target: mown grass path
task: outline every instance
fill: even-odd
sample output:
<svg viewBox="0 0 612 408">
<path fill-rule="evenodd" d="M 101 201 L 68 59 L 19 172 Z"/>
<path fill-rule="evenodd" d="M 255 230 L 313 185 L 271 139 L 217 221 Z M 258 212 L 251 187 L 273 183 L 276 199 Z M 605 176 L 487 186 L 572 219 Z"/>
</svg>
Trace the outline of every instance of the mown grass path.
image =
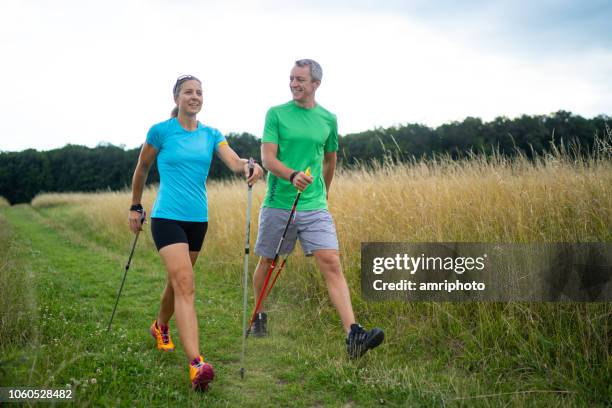
<svg viewBox="0 0 612 408">
<path fill-rule="evenodd" d="M 475 357 L 462 345 L 461 336 L 473 336 L 473 330 L 450 316 L 437 319 L 458 335 L 445 338 L 425 338 L 420 329 L 433 323 L 426 316 L 403 314 L 385 304 L 368 306 L 386 321 L 386 341 L 381 347 L 355 362 L 346 359 L 343 334 L 334 309 L 316 298 L 304 299 L 294 291 L 283 289 L 283 283 L 276 287 L 269 306 L 271 336 L 264 339 L 250 338 L 247 346 L 246 379 L 239 377 L 242 315 L 242 254 L 236 254 L 236 262 L 224 265 L 205 250 L 196 266 L 196 306 L 199 320 L 201 350 L 216 369 L 216 378 L 207 394 L 196 394 L 189 389 L 187 364 L 174 326 L 171 331 L 178 348 L 174 353 L 159 353 L 148 333 L 148 327 L 156 315 L 166 275 L 156 252 L 140 242 L 133 259 L 110 335 L 106 328 L 123 273 L 131 239 L 126 227 L 126 245 L 119 248 L 108 243 L 89 226 L 79 221 L 69 207 L 55 207 L 37 211 L 28 206 L 16 206 L 0 210 L 0 221 L 7 225 L 8 234 L 0 234 L 0 240 L 11 240 L 5 262 L 22 282 L 14 287 L 26 288 L 16 297 L 29 311 L 28 338 L 0 344 L 0 386 L 52 388 L 73 388 L 77 406 L 229 406 L 364 407 L 381 406 L 587 406 L 588 393 L 582 393 L 580 384 L 559 387 L 551 382 L 566 384 L 553 376 L 557 371 L 536 371 L 520 362 L 523 371 L 505 370 L 502 364 L 495 364 L 497 353 L 521 357 L 512 350 L 483 351 Z M 421 307 L 434 313 L 443 313 L 440 305 L 432 304 Z M 367 318 L 363 303 L 357 302 L 357 314 Z M 408 336 L 396 335 L 400 326 Z"/>
</svg>

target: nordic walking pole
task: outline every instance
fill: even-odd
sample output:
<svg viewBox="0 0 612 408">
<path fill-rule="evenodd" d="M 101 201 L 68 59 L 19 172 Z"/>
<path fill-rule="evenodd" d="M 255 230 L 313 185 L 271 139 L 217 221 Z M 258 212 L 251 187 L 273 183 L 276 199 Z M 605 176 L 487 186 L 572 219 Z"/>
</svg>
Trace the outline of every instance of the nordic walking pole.
<svg viewBox="0 0 612 408">
<path fill-rule="evenodd" d="M 299 189 L 295 199 L 290 212 L 289 218 L 285 227 L 282 235 L 277 247 L 273 260 L 268 269 L 266 277 L 261 291 L 259 295 L 252 315 L 249 324 L 245 337 L 250 333 L 250 328 L 254 320 L 258 310 L 264 298 L 267 296 L 266 291 L 271 276 L 276 266 L 276 262 L 278 261 L 280 250 L 284 241 L 287 231 L 292 221 L 295 214 L 297 205 L 300 197 L 303 191 Z M 306 175 L 310 176 L 310 168 L 307 168 L 305 172 Z"/>
<path fill-rule="evenodd" d="M 248 183 L 246 219 L 245 255 L 244 262 L 243 296 L 243 321 L 242 344 L 242 348 L 240 362 L 241 363 L 240 374 L 241 378 L 244 378 L 245 371 L 244 366 L 244 362 L 246 346 L 247 318 L 248 277 L 248 265 L 250 246 L 250 222 L 251 216 L 252 194 L 252 185 Z M 254 162 L 253 158 L 250 158 L 248 163 L 249 173 L 249 177 L 253 174 L 254 168 Z"/>
<path fill-rule="evenodd" d="M 127 263 L 125 267 L 125 271 L 123 277 L 117 296 L 116 300 L 110 320 L 107 328 L 107 332 L 111 331 L 110 330 L 111 326 L 115 313 L 121 293 L 126 279 L 127 274 L 135 249 L 136 244 L 139 236 L 140 230 L 138 230 L 134 238 L 129 257 Z M 146 213 L 143 211 L 141 215 L 141 227 L 146 219 Z"/>
<path fill-rule="evenodd" d="M 281 263 L 279 268 L 276 273 L 273 280 L 268 289 L 266 294 L 265 295 L 264 299 L 268 297 L 278 278 L 284 267 L 289 256 L 288 254 Z"/>
</svg>

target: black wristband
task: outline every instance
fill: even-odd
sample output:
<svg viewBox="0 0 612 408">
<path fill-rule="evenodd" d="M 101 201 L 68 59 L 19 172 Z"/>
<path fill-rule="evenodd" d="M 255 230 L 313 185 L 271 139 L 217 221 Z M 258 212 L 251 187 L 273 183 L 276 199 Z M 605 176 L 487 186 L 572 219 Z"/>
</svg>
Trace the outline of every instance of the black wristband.
<svg viewBox="0 0 612 408">
<path fill-rule="evenodd" d="M 298 173 L 300 172 L 297 171 L 295 171 L 290 175 L 289 180 L 291 184 L 293 184 L 293 180 Z"/>
<path fill-rule="evenodd" d="M 141 204 L 134 204 L 136 205 L 131 205 L 130 210 L 131 211 L 135 211 L 141 213 L 143 213 L 144 210 Z"/>
</svg>

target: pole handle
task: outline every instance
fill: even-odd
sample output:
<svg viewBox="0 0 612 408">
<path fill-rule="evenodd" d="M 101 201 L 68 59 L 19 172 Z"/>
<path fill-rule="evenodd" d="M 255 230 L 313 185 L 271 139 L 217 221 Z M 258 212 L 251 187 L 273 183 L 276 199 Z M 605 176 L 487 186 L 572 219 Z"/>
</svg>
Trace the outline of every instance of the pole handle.
<svg viewBox="0 0 612 408">
<path fill-rule="evenodd" d="M 308 176 L 311 176 L 311 170 L 309 166 L 305 171 L 304 173 Z M 304 191 L 299 189 L 298 188 L 298 192 L 301 193 Z"/>
<path fill-rule="evenodd" d="M 305 173 L 307 176 L 311 176 L 311 169 L 312 168 L 308 167 L 305 172 Z"/>
<path fill-rule="evenodd" d="M 255 160 L 251 157 L 248 160 L 249 177 L 251 177 L 253 175 L 254 171 Z M 252 184 L 248 183 L 249 190 L 252 186 Z"/>
<path fill-rule="evenodd" d="M 253 175 L 254 169 L 254 164 L 255 162 L 253 158 L 251 156 L 248 160 L 249 177 Z"/>
</svg>

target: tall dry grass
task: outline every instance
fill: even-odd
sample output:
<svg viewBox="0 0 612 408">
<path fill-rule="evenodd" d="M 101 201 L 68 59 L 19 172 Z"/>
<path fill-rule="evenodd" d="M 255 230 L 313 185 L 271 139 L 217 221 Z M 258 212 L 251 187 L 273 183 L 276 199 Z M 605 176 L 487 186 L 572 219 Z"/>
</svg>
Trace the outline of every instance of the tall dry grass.
<svg viewBox="0 0 612 408">
<path fill-rule="evenodd" d="M 360 242 L 380 241 L 440 242 L 445 241 L 472 242 L 576 242 L 612 240 L 612 135 L 597 140 L 594 150 L 586 153 L 576 145 L 553 147 L 552 153 L 529 160 L 522 154 L 512 159 L 498 154 L 488 155 L 474 154 L 462 160 L 452 160 L 448 155 L 396 165 L 390 160 L 382 164 L 365 165 L 356 169 L 339 171 L 334 180 L 330 194 L 329 207 L 334 217 L 346 272 L 351 281 L 358 277 Z M 205 254 L 218 262 L 239 264 L 244 243 L 246 185 L 238 180 L 208 183 L 209 211 L 209 230 L 205 245 Z M 93 230 L 103 239 L 122 245 L 129 241 L 126 210 L 130 203 L 130 192 L 43 194 L 31 201 L 35 208 L 62 206 L 71 209 L 81 220 L 71 220 Z M 265 193 L 264 182 L 254 186 L 252 231 L 257 231 L 257 214 Z M 150 212 L 157 188 L 147 188 L 143 196 L 143 204 Z M 291 259 L 293 268 L 301 269 L 307 265 L 303 257 L 296 256 Z"/>
<path fill-rule="evenodd" d="M 8 200 L 4 197 L 0 196 L 0 208 L 3 208 L 10 207 L 10 204 Z"/>
<path fill-rule="evenodd" d="M 477 155 L 458 161 L 445 156 L 402 164 L 386 163 L 339 171 L 334 180 L 329 199 L 329 209 L 334 217 L 344 263 L 350 278 L 355 278 L 361 242 L 376 241 L 440 242 L 445 241 L 472 242 L 579 242 L 612 240 L 612 165 L 610 144 L 599 142 L 599 150 L 586 156 L 566 148 L 556 149 L 551 154 L 531 160 L 521 155 L 513 159 L 498 155 Z M 246 187 L 242 180 L 208 182 L 209 216 L 209 230 L 205 245 L 206 254 L 218 261 L 240 263 L 244 242 Z M 91 194 L 77 193 L 39 195 L 31 203 L 36 208 L 59 206 L 69 208 L 80 218 L 80 222 L 114 243 L 125 243 L 128 235 L 127 210 L 130 204 L 130 192 L 122 191 Z M 252 240 L 256 238 L 258 210 L 265 194 L 265 185 L 260 181 L 253 188 Z M 155 187 L 144 190 L 143 205 L 150 212 L 156 193 Z M 304 258 L 297 256 L 291 259 L 294 268 L 306 265 Z"/>
<path fill-rule="evenodd" d="M 329 209 L 334 217 L 343 256 L 349 260 L 358 254 L 361 242 L 384 241 L 435 242 L 442 241 L 481 242 L 565 242 L 610 241 L 612 237 L 612 162 L 603 160 L 589 163 L 568 161 L 556 158 L 542 159 L 535 164 L 525 159 L 510 160 L 500 157 L 477 157 L 459 162 L 444 158 L 407 164 L 381 165 L 340 172 L 335 177 L 330 194 Z M 208 182 L 210 226 L 206 241 L 215 257 L 230 261 L 244 247 L 246 188 L 242 181 Z M 112 240 L 127 233 L 127 210 L 131 197 L 128 191 L 94 193 L 59 193 L 38 195 L 32 202 L 33 207 L 69 206 L 78 211 L 83 220 Z M 257 231 L 257 215 L 266 190 L 263 182 L 253 188 L 253 207 L 252 230 Z M 143 205 L 150 212 L 156 192 L 154 187 L 146 190 L 143 196 Z"/>
<path fill-rule="evenodd" d="M 401 164 L 388 160 L 382 164 L 363 165 L 356 169 L 340 170 L 335 177 L 330 194 L 329 207 L 334 217 L 343 253 L 348 256 L 357 251 L 361 241 L 463 241 L 494 242 L 609 241 L 612 236 L 610 227 L 612 187 L 612 133 L 597 140 L 593 151 L 585 152 L 577 145 L 552 146 L 552 153 L 530 159 L 521 154 L 513 158 L 498 155 L 473 154 L 463 160 L 454 160 L 445 155 Z M 234 180 L 207 183 L 211 228 L 208 243 L 220 251 L 214 254 L 222 257 L 243 246 L 246 202 L 246 187 L 242 181 Z M 130 193 L 126 191 L 114 192 L 109 191 L 94 194 L 80 193 L 41 194 L 33 199 L 32 207 L 70 206 L 78 209 L 86 221 L 97 227 L 108 237 L 123 235 L 127 229 L 126 210 L 130 203 Z M 264 182 L 255 185 L 253 195 L 254 223 L 265 192 Z M 142 204 L 150 211 L 157 191 L 154 187 L 145 189 Z"/>
<path fill-rule="evenodd" d="M 131 203 L 131 192 L 125 191 L 108 191 L 93 193 L 46 193 L 38 195 L 32 200 L 31 205 L 38 209 L 56 207 L 67 212 L 64 216 L 53 222 L 67 222 L 77 229 L 84 229 L 93 233 L 103 241 L 107 241 L 113 245 L 124 245 L 131 240 L 127 219 L 129 207 Z M 142 203 L 148 213 L 151 209 L 157 192 L 157 187 L 147 187 L 143 192 Z M 143 234 L 141 240 L 151 247 L 152 243 L 150 234 Z"/>
</svg>

